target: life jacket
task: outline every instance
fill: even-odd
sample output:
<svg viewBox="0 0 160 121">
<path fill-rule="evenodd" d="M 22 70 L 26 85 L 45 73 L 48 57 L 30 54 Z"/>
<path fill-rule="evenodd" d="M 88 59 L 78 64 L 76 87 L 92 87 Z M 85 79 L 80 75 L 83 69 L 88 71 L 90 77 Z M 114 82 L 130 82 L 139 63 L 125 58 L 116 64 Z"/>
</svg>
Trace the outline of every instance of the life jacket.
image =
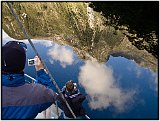
<svg viewBox="0 0 160 121">
<path fill-rule="evenodd" d="M 80 94 L 80 92 L 77 88 L 71 93 L 67 92 L 66 87 L 65 89 L 65 85 L 62 89 L 62 93 L 70 106 L 72 110 L 76 116 L 76 117 L 85 115 L 85 110 L 82 105 L 82 104 L 86 97 L 84 95 Z M 67 117 L 72 118 L 73 118 L 72 114 L 71 113 L 66 105 L 62 99 L 60 100 L 62 109 Z"/>
</svg>

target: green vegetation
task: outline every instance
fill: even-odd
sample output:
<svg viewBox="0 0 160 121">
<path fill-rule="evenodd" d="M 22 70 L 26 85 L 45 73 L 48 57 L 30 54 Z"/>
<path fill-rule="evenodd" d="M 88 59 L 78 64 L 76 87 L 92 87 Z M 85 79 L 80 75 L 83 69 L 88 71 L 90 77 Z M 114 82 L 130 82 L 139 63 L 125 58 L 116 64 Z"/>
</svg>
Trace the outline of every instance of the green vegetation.
<svg viewBox="0 0 160 121">
<path fill-rule="evenodd" d="M 144 66 L 144 67 L 149 66 L 152 70 L 157 71 L 157 64 L 158 62 L 156 58 L 149 53 L 143 50 L 140 50 L 133 46 L 124 33 L 127 33 L 127 30 L 123 30 L 117 29 L 114 26 L 104 23 L 108 20 L 98 12 L 94 12 L 92 8 L 88 7 L 90 3 L 82 2 L 12 2 L 12 6 L 16 12 L 20 20 L 23 24 L 30 37 L 33 39 L 49 39 L 54 41 L 60 44 L 72 46 L 74 50 L 79 56 L 80 58 L 85 59 L 91 59 L 87 56 L 88 54 L 92 57 L 96 58 L 99 62 L 104 62 L 108 59 L 110 54 L 122 56 L 128 56 L 133 57 L 130 59 L 135 59 L 139 65 Z M 2 28 L 7 34 L 13 38 L 18 39 L 25 39 L 24 36 L 12 14 L 11 14 L 7 5 L 5 2 L 2 2 Z M 154 42 L 149 39 L 145 39 L 146 43 L 155 44 Z M 120 26 L 124 29 L 125 27 Z"/>
</svg>

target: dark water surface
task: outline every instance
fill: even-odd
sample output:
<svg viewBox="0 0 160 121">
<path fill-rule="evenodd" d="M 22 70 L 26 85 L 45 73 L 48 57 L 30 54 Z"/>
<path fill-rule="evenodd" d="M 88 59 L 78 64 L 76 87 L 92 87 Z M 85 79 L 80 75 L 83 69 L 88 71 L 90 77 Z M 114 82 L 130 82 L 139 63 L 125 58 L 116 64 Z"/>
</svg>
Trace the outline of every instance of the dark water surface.
<svg viewBox="0 0 160 121">
<path fill-rule="evenodd" d="M 157 119 L 158 117 L 158 75 L 150 70 L 146 68 L 141 67 L 132 60 L 127 59 L 122 57 L 116 57 L 110 56 L 109 60 L 101 65 L 97 65 L 97 72 L 95 70 L 95 74 L 92 75 L 92 71 L 88 68 L 93 66 L 88 61 L 89 66 L 85 66 L 87 62 L 78 58 L 78 57 L 73 51 L 71 47 L 65 46 L 61 46 L 50 41 L 42 40 L 36 41 L 38 40 L 33 40 L 35 46 L 42 58 L 46 63 L 49 69 L 60 88 L 62 88 L 66 81 L 71 79 L 77 82 L 79 88 L 81 92 L 87 95 L 87 99 L 84 103 L 85 108 L 88 115 L 91 119 Z M 88 91 L 89 89 L 83 85 L 80 81 L 79 77 L 82 70 L 87 70 L 83 73 L 87 72 L 86 75 L 86 79 L 92 80 L 93 76 L 93 84 L 95 83 L 95 92 L 101 84 L 100 81 L 104 79 L 110 79 L 106 72 L 111 73 L 107 71 L 102 72 L 101 70 L 107 70 L 107 68 L 111 68 L 108 70 L 112 70 L 114 81 L 108 81 L 107 85 L 111 85 L 109 89 L 101 88 L 105 90 L 98 90 L 104 94 L 97 93 L 95 95 Z M 33 77 L 37 75 L 34 67 L 26 64 L 25 73 Z M 27 58 L 34 58 L 35 54 L 34 54 L 33 50 L 29 44 L 27 44 L 28 48 L 27 54 Z M 95 109 L 89 105 L 91 95 L 95 97 L 94 104 L 98 107 Z M 96 100 L 102 103 L 103 98 L 106 99 L 104 104 L 101 106 L 97 106 Z M 95 77 L 97 73 L 100 73 L 100 77 Z M 109 103 L 106 101 L 110 99 L 112 100 Z M 122 100 L 122 104 L 118 103 Z M 85 69 L 80 68 L 82 67 L 86 67 Z M 106 74 L 106 77 L 101 77 Z M 99 79 L 98 82 L 94 79 Z M 122 94 L 122 97 L 117 96 Z M 81 76 L 84 80 L 85 77 Z M 55 57 L 51 57 L 52 54 Z M 129 96 L 125 97 L 125 94 Z M 114 98 L 114 95 L 118 97 Z M 54 51 L 56 53 L 51 53 Z M 112 93 L 111 95 L 108 93 Z M 117 99 L 118 101 L 114 101 Z M 26 42 L 28 41 L 23 41 Z M 94 72 L 94 67 L 93 70 Z"/>
</svg>

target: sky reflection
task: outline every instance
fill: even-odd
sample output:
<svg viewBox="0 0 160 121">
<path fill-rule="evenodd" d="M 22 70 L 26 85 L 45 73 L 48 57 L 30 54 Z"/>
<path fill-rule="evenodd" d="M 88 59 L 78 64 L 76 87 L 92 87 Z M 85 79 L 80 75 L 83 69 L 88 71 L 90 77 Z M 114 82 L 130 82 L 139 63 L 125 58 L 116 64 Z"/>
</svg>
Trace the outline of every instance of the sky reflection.
<svg viewBox="0 0 160 121">
<path fill-rule="evenodd" d="M 122 57 L 112 57 L 111 55 L 107 63 L 98 63 L 95 59 L 94 61 L 88 60 L 89 61 L 84 61 L 78 58 L 78 56 L 74 53 L 72 48 L 67 46 L 62 46 L 52 42 L 53 41 L 39 40 L 32 40 L 35 46 L 44 60 L 52 71 L 51 72 L 56 80 L 58 80 L 58 84 L 62 87 L 65 82 L 69 79 L 72 79 L 78 83 L 81 91 L 87 94 L 87 100 L 85 104 L 86 109 L 89 116 L 93 118 L 102 119 L 111 119 L 128 118 L 132 119 L 137 118 L 143 118 L 148 119 L 153 118 L 157 118 L 158 114 L 158 96 L 157 92 L 158 88 L 158 74 L 157 74 L 146 68 L 141 67 L 132 60 L 127 59 Z M 27 40 L 22 41 L 28 44 L 28 48 L 27 57 L 32 58 L 35 56 Z M 31 67 L 26 66 L 26 70 L 24 71 L 28 74 L 31 74 L 31 76 L 35 76 L 35 69 Z M 7 35 L 3 30 L 3 38 L 2 45 L 8 41 L 14 40 Z"/>
</svg>

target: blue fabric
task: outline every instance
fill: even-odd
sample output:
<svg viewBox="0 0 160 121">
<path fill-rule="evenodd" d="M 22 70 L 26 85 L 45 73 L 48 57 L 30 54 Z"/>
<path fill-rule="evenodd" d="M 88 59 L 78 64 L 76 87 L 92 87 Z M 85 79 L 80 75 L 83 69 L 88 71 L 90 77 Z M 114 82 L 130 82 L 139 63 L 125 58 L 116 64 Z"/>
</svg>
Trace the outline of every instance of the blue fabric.
<svg viewBox="0 0 160 121">
<path fill-rule="evenodd" d="M 38 114 L 39 113 L 46 109 L 54 103 L 55 94 L 54 93 L 52 90 L 48 89 L 40 84 L 25 84 L 25 79 L 24 74 L 14 74 L 10 75 L 6 74 L 3 74 L 2 77 L 2 98 L 2 119 L 31 119 L 35 118 Z M 40 81 L 45 82 L 45 87 L 46 85 L 50 85 L 50 80 L 49 78 L 43 70 L 41 70 L 37 72 L 37 79 L 38 77 L 37 83 Z M 26 87 L 27 88 L 26 91 L 30 92 L 29 97 L 34 97 L 32 98 L 28 98 L 27 96 L 22 96 L 20 95 L 22 91 L 23 90 L 18 90 L 23 88 L 22 87 Z M 35 100 L 36 100 L 39 99 L 39 103 L 35 104 Z M 21 105 L 21 101 L 22 103 L 25 99 L 25 105 Z M 12 76 L 12 80 L 8 80 L 10 79 L 10 76 Z M 13 97 L 14 94 L 14 100 L 10 99 Z M 8 103 L 3 103 L 3 101 L 6 102 Z M 36 89 L 36 91 L 32 90 L 35 89 Z M 24 91 L 26 90 L 24 89 L 23 89 Z M 15 94 L 19 93 L 18 94 L 18 95 Z M 27 104 L 28 101 L 28 106 Z M 48 84 L 47 83 L 48 80 Z M 16 88 L 16 92 L 15 90 Z M 21 94 L 23 95 L 23 93 Z M 25 85 L 27 86 L 24 86 Z M 31 91 L 28 91 L 29 90 Z M 31 93 L 32 92 L 34 93 Z M 35 95 L 37 96 L 34 96 Z M 6 100 L 8 101 L 5 101 Z M 4 104 L 6 105 L 3 105 Z"/>
<path fill-rule="evenodd" d="M 52 90 L 56 90 L 56 89 L 53 83 L 48 74 L 45 73 L 44 69 L 40 69 L 42 70 L 37 71 L 36 82 L 34 83 L 38 83 L 43 85 L 47 87 L 47 88 L 51 88 Z"/>
<path fill-rule="evenodd" d="M 2 107 L 2 119 L 34 119 L 37 115 L 37 114 L 46 109 L 50 106 L 51 106 L 52 103 L 43 103 L 45 104 L 40 104 L 29 106 L 12 106 Z"/>
<path fill-rule="evenodd" d="M 2 85 L 5 86 L 10 87 L 14 87 L 21 86 L 25 84 L 25 79 L 24 74 L 3 74 L 2 77 Z M 12 78 L 12 80 L 8 80 L 11 78 Z"/>
<path fill-rule="evenodd" d="M 80 94 L 77 95 L 77 96 L 73 98 L 68 98 L 70 97 L 66 98 L 66 100 L 70 106 L 72 110 L 76 116 L 76 117 L 85 115 L 85 110 L 82 105 L 82 104 L 86 97 L 84 95 Z M 60 96 L 59 94 L 58 99 L 58 103 L 59 107 L 63 110 L 66 116 L 70 118 L 74 118 L 73 117 L 71 113 L 63 100 Z"/>
</svg>

